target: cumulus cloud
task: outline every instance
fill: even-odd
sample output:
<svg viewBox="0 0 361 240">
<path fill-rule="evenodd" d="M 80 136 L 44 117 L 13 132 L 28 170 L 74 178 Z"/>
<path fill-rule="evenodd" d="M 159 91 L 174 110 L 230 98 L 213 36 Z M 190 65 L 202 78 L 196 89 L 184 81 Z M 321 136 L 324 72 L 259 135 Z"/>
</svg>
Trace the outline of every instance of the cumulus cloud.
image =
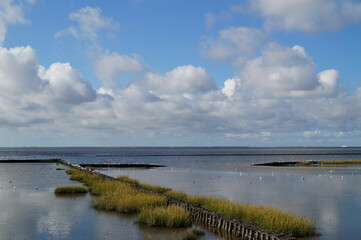
<svg viewBox="0 0 361 240">
<path fill-rule="evenodd" d="M 167 73 L 163 76 L 158 74 L 152 73 L 147 73 L 145 84 L 148 89 L 158 94 L 178 94 L 191 93 L 189 94 L 202 93 L 217 89 L 214 82 L 207 73 L 203 67 L 197 67 L 190 65 L 185 66 L 180 66 Z"/>
<path fill-rule="evenodd" d="M 68 108 L 76 105 L 95 100 L 96 94 L 89 82 L 81 76 L 79 72 L 74 69 L 67 63 L 54 63 L 47 69 L 37 63 L 36 54 L 34 50 L 29 46 L 25 47 L 18 47 L 9 49 L 0 47 L 0 107 L 2 114 L 0 121 L 3 125 L 6 124 L 10 126 L 22 126 L 52 122 L 59 113 L 59 107 L 66 105 Z"/>
<path fill-rule="evenodd" d="M 331 97 L 337 95 L 338 91 L 338 72 L 332 69 L 323 71 L 316 75 L 315 71 L 316 67 L 312 60 L 301 46 L 295 46 L 291 48 L 284 47 L 274 43 L 266 45 L 261 56 L 249 61 L 242 71 L 242 76 L 244 84 L 252 88 L 252 92 L 258 96 L 269 97 L 292 98 L 321 97 Z"/>
<path fill-rule="evenodd" d="M 95 99 L 96 95 L 91 85 L 87 80 L 83 78 L 79 72 L 72 68 L 69 63 L 54 63 L 46 70 L 42 68 L 40 76 L 48 83 L 48 88 L 50 92 L 52 98 L 55 103 L 74 104 L 78 104 L 83 102 L 92 101 Z"/>
<path fill-rule="evenodd" d="M 8 49 L 0 47 L 0 86 L 3 94 L 9 95 L 18 94 L 38 92 L 42 90 L 46 84 L 37 74 L 38 72 L 38 65 L 36 61 L 35 51 L 29 46 L 25 47 L 19 47 Z"/>
<path fill-rule="evenodd" d="M 251 57 L 264 42 L 265 36 L 260 30 L 251 28 L 243 27 L 233 27 L 219 31 L 217 38 L 204 37 L 202 38 L 201 47 L 201 54 L 206 57 L 213 60 L 222 61 L 227 61 L 236 66 L 243 64 L 249 57 Z"/>
<path fill-rule="evenodd" d="M 60 37 L 66 35 L 71 35 L 78 39 L 82 39 L 87 40 L 96 41 L 99 35 L 99 31 L 106 30 L 116 30 L 120 27 L 118 23 L 114 22 L 112 18 L 106 17 L 101 16 L 101 9 L 97 8 L 88 7 L 84 7 L 75 12 L 69 13 L 69 19 L 77 22 L 77 26 L 71 26 L 63 30 L 59 31 L 55 34 L 55 37 Z"/>
<path fill-rule="evenodd" d="M 142 65 L 142 61 L 140 57 L 136 55 L 126 56 L 128 55 L 121 55 L 115 52 L 110 54 L 111 53 L 106 52 L 96 61 L 95 66 L 95 70 L 98 77 L 102 82 L 104 86 L 109 88 L 113 86 L 113 80 L 115 76 L 124 74 L 141 73 L 146 71 L 146 67 Z"/>
<path fill-rule="evenodd" d="M 359 1 L 349 0 L 320 0 L 316 1 L 312 0 L 252 0 L 250 3 L 253 9 L 260 13 L 261 16 L 265 18 L 265 24 L 267 28 L 279 28 L 289 30 L 298 30 L 306 32 L 316 32 L 336 29 L 351 23 L 357 23 L 361 21 L 361 4 Z"/>
<path fill-rule="evenodd" d="M 4 42 L 7 30 L 7 25 L 12 24 L 22 24 L 27 23 L 27 21 L 24 16 L 21 6 L 13 2 L 16 2 L 12 0 L 1 0 L 0 3 L 0 46 Z"/>
</svg>

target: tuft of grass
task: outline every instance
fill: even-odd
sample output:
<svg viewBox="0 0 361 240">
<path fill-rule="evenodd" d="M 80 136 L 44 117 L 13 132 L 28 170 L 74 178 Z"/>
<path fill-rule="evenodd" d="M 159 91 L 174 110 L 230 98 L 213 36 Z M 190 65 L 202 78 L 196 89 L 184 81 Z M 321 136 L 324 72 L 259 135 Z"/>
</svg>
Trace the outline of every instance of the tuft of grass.
<svg viewBox="0 0 361 240">
<path fill-rule="evenodd" d="M 119 192 L 115 193 L 109 194 L 99 196 L 93 205 L 94 208 L 101 210 L 114 211 L 122 213 L 131 214 L 135 214 L 140 213 L 143 209 L 148 208 L 153 208 L 158 206 L 162 206 L 166 205 L 166 198 L 163 196 L 159 196 L 157 195 L 138 192 L 134 193 L 126 193 Z"/>
<path fill-rule="evenodd" d="M 164 193 L 164 195 L 168 197 L 177 199 L 182 201 L 186 201 L 185 202 L 189 199 L 188 198 L 187 194 L 181 191 L 177 191 L 171 190 Z"/>
<path fill-rule="evenodd" d="M 193 229 L 189 229 L 183 237 L 182 240 L 196 240 L 201 237 L 205 235 L 204 231 L 200 230 L 202 229 L 195 228 L 191 228 Z"/>
<path fill-rule="evenodd" d="M 176 228 L 181 227 L 187 227 L 191 226 L 191 222 L 188 213 L 182 207 L 178 206 L 174 206 L 170 206 L 153 208 L 154 209 L 146 209 L 139 214 L 138 221 L 139 223 L 146 224 L 151 226 L 162 227 Z"/>
<path fill-rule="evenodd" d="M 135 179 L 130 178 L 127 176 L 118 176 L 117 178 L 122 181 L 128 183 L 133 184 L 138 186 L 139 185 L 139 181 Z"/>
<path fill-rule="evenodd" d="M 68 185 L 65 186 L 57 187 L 54 192 L 56 194 L 84 194 L 88 192 L 86 188 L 82 186 Z"/>
<path fill-rule="evenodd" d="M 139 187 L 161 194 L 165 194 L 164 193 L 171 190 L 170 188 L 166 188 L 161 186 L 153 185 L 141 183 L 139 183 Z"/>
<path fill-rule="evenodd" d="M 166 192 L 171 190 L 170 188 L 166 188 L 161 186 L 153 185 L 142 183 L 141 184 L 138 180 L 130 178 L 127 176 L 118 176 L 117 178 L 122 181 L 128 183 L 132 184 L 144 189 L 152 191 L 158 193 L 162 194 Z"/>
<path fill-rule="evenodd" d="M 57 171 L 66 170 L 63 168 L 56 168 Z"/>
<path fill-rule="evenodd" d="M 361 160 L 321 160 L 319 161 L 303 161 L 297 162 L 297 165 L 301 165 L 305 166 L 316 165 L 322 164 L 333 165 L 340 165 L 357 164 L 361 164 Z"/>
</svg>

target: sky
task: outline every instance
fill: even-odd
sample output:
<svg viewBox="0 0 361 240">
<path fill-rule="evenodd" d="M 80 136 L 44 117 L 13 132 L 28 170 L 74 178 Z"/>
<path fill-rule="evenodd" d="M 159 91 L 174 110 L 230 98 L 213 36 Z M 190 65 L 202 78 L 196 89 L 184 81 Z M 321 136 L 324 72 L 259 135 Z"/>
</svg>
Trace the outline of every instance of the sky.
<svg viewBox="0 0 361 240">
<path fill-rule="evenodd" d="M 23 146 L 279 146 L 361 146 L 361 1 L 353 0 L 119 0 L 64 0 L 60 1 L 42 0 L 0 0 L 0 147 Z"/>
</svg>

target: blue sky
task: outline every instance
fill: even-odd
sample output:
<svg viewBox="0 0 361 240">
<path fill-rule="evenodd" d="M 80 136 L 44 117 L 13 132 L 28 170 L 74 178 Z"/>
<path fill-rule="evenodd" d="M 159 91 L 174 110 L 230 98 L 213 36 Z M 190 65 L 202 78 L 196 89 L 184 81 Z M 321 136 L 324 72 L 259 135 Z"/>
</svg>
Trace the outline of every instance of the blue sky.
<svg viewBox="0 0 361 240">
<path fill-rule="evenodd" d="M 250 0 L 246 1 L 236 0 L 126 0 L 122 1 L 64 0 L 60 2 L 43 0 L 0 0 L 0 146 L 267 146 L 359 146 L 361 138 L 361 70 L 360 66 L 361 47 L 361 0 Z"/>
</svg>

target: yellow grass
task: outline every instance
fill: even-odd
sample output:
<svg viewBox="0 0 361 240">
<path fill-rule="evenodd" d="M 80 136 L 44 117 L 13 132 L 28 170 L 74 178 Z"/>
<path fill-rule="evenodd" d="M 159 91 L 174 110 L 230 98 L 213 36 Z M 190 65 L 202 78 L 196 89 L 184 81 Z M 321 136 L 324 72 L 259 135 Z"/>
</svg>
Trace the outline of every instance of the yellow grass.
<svg viewBox="0 0 361 240">
<path fill-rule="evenodd" d="M 180 227 L 186 227 L 191 226 L 191 222 L 188 213 L 182 207 L 178 206 L 167 206 L 165 207 L 159 207 L 151 209 L 146 209 L 141 212 L 138 218 L 138 222 L 152 226 L 167 227 L 173 228 Z"/>
<path fill-rule="evenodd" d="M 75 172 L 70 172 L 90 187 L 91 193 L 99 195 L 94 204 L 95 208 L 126 213 L 138 213 L 144 211 L 144 209 L 150 209 L 166 205 L 166 197 L 175 198 L 209 210 L 223 214 L 232 218 L 237 218 L 242 221 L 252 223 L 265 229 L 271 230 L 291 236 L 296 237 L 316 236 L 316 230 L 314 222 L 294 214 L 287 213 L 272 207 L 261 206 L 257 205 L 237 203 L 224 198 L 220 198 L 200 196 L 192 196 L 188 195 L 183 192 L 170 190 L 161 195 L 145 193 L 126 184 L 118 181 L 103 180 L 96 176 L 86 174 L 79 171 Z M 130 182 L 138 186 L 148 186 L 137 181 L 123 176 L 121 180 L 126 182 Z"/>
<path fill-rule="evenodd" d="M 318 161 L 301 161 L 296 164 L 301 165 L 307 166 L 312 165 L 318 165 L 322 164 L 329 165 L 340 165 L 357 164 L 361 164 L 361 160 L 320 160 Z"/>
<path fill-rule="evenodd" d="M 82 194 L 87 193 L 87 189 L 85 187 L 81 186 L 70 185 L 66 185 L 66 186 L 57 187 L 54 192 L 56 194 Z"/>
</svg>

